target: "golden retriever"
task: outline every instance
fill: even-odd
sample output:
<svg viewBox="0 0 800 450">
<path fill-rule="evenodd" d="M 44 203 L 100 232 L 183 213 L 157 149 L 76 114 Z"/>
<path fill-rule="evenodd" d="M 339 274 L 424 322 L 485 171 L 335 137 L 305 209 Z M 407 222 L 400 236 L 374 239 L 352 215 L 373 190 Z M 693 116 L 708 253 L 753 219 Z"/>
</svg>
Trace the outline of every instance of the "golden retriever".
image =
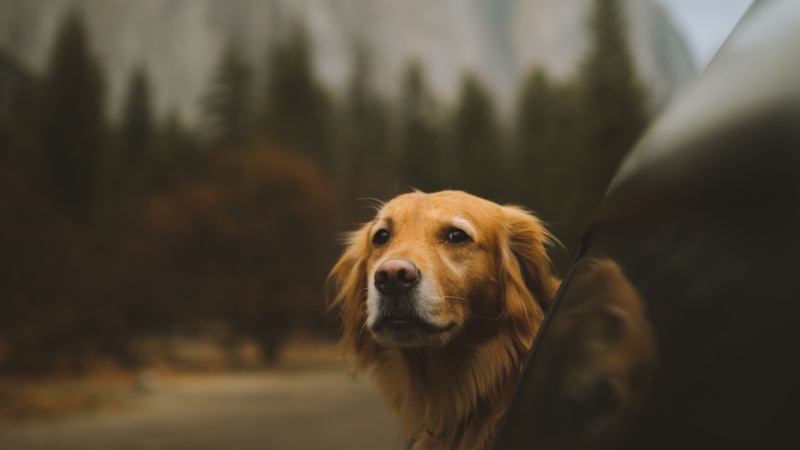
<svg viewBox="0 0 800 450">
<path fill-rule="evenodd" d="M 355 372 L 369 367 L 390 408 L 395 412 L 414 449 L 490 449 L 533 339 L 559 284 L 546 251 L 554 239 L 537 218 L 519 208 L 499 205 L 456 190 L 429 194 L 416 192 L 399 196 L 382 206 L 374 219 L 350 235 L 348 247 L 329 275 L 333 306 L 339 306 L 343 325 L 342 347 Z"/>
<path fill-rule="evenodd" d="M 560 302 L 542 340 L 534 362 L 532 403 L 538 406 L 531 420 L 531 430 L 535 438 L 530 447 L 541 449 L 590 449 L 609 444 L 624 431 L 646 398 L 657 361 L 655 334 L 646 314 L 645 305 L 638 292 L 616 263 L 609 259 L 590 258 L 582 263 Z"/>
</svg>

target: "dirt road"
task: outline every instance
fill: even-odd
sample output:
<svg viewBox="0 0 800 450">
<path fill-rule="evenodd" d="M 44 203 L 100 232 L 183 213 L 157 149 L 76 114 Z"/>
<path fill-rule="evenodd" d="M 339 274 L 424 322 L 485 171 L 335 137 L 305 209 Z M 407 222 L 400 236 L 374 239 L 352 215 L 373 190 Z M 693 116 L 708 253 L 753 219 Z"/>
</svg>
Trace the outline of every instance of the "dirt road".
<svg viewBox="0 0 800 450">
<path fill-rule="evenodd" d="M 220 449 L 243 450 L 258 449 L 297 450 L 304 449 L 359 450 L 404 449 L 397 426 L 382 404 L 374 387 L 365 376 L 352 383 L 342 369 L 324 369 L 199 377 L 160 387 L 136 399 L 121 411 L 89 414 L 56 420 L 0 425 L 0 450 L 48 449 L 115 450 L 203 450 Z"/>
</svg>

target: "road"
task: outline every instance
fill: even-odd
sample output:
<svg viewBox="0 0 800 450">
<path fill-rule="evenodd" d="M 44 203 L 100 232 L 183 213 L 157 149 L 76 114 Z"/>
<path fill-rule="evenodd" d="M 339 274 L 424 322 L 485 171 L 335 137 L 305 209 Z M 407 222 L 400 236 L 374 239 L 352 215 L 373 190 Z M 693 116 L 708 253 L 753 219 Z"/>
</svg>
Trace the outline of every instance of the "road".
<svg viewBox="0 0 800 450">
<path fill-rule="evenodd" d="M 365 375 L 352 382 L 342 369 L 323 368 L 314 370 L 288 371 L 195 377 L 160 387 L 134 400 L 120 411 L 77 415 L 63 419 L 0 425 L 0 450 L 46 449 L 51 450 L 134 450 L 204 450 L 219 449 L 248 450 L 252 449 L 303 450 L 308 449 L 353 450 L 404 449 L 397 425 L 383 405 L 375 388 Z"/>
</svg>

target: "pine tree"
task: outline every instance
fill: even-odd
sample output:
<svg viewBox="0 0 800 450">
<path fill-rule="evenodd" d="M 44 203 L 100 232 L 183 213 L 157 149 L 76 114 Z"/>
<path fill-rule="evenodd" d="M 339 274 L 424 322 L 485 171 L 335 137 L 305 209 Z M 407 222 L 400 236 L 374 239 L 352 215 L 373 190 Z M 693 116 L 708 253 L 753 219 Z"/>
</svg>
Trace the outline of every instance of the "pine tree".
<svg viewBox="0 0 800 450">
<path fill-rule="evenodd" d="M 242 144 L 249 136 L 252 130 L 253 112 L 252 71 L 244 56 L 238 41 L 230 40 L 224 49 L 214 71 L 207 91 L 203 99 L 201 107 L 209 129 L 211 140 L 218 145 Z"/>
<path fill-rule="evenodd" d="M 354 47 L 353 70 L 346 93 L 346 101 L 344 110 L 343 145 L 340 154 L 340 163 L 345 169 L 345 179 L 346 189 L 352 193 L 363 192 L 373 192 L 379 189 L 377 185 L 388 173 L 387 161 L 388 139 L 388 119 L 386 109 L 378 97 L 372 84 L 372 62 L 369 50 L 363 43 L 357 42 Z"/>
<path fill-rule="evenodd" d="M 425 79 L 421 65 L 417 62 L 413 62 L 407 67 L 402 88 L 401 118 L 402 122 L 400 160 L 401 182 L 409 186 L 428 192 L 442 190 L 445 186 L 442 178 L 443 164 L 443 149 L 441 133 L 436 128 L 436 106 Z"/>
<path fill-rule="evenodd" d="M 567 248 L 568 252 L 554 252 L 550 255 L 559 270 L 566 269 L 578 239 L 577 235 L 580 231 L 586 213 L 584 201 L 585 194 L 584 171 L 593 169 L 583 165 L 581 159 L 581 124 L 575 86 L 571 84 L 562 84 L 549 79 L 543 71 L 537 70 L 526 79 L 519 98 L 515 126 L 516 164 L 515 168 L 517 200 L 529 207 L 550 226 L 554 234 Z"/>
<path fill-rule="evenodd" d="M 581 96 L 584 158 L 586 180 L 590 183 L 587 187 L 588 203 L 599 203 L 623 156 L 629 151 L 642 131 L 648 119 L 644 102 L 644 90 L 637 77 L 627 38 L 628 34 L 622 5 L 619 0 L 595 0 L 589 19 L 590 45 L 580 67 L 578 82 Z"/>
<path fill-rule="evenodd" d="M 171 111 L 164 120 L 163 125 L 159 127 L 154 147 L 151 181 L 154 187 L 165 188 L 177 181 L 197 174 L 203 166 L 205 153 L 200 150 L 201 146 L 194 135 L 183 122 L 177 111 Z"/>
<path fill-rule="evenodd" d="M 472 193 L 482 197 L 495 198 L 501 193 L 500 166 L 500 135 L 491 96 L 475 76 L 465 76 L 463 80 L 458 104 L 456 108 L 453 127 L 453 141 L 455 160 L 459 175 L 460 185 Z"/>
<path fill-rule="evenodd" d="M 306 30 L 301 24 L 295 24 L 284 37 L 271 47 L 268 56 L 268 71 L 264 95 L 264 104 L 262 112 L 262 129 L 268 137 L 287 147 L 307 153 L 325 165 L 328 161 L 331 139 L 329 127 L 330 117 L 329 101 L 314 73 L 311 44 Z"/>
<path fill-rule="evenodd" d="M 47 175 L 52 189 L 69 212 L 78 219 L 85 219 L 91 215 L 96 192 L 97 172 L 104 144 L 105 134 L 103 99 L 103 83 L 99 67 L 90 53 L 87 35 L 82 16 L 75 11 L 66 16 L 59 29 L 53 51 L 50 58 L 44 83 L 42 132 L 45 151 Z"/>
<path fill-rule="evenodd" d="M 541 201 L 532 204 L 552 226 L 556 237 L 566 246 L 567 252 L 553 255 L 558 268 L 565 269 L 572 253 L 576 250 L 582 229 L 589 214 L 601 203 L 606 190 L 621 160 L 630 149 L 644 128 L 648 119 L 644 103 L 645 93 L 638 79 L 628 44 L 624 13 L 620 0 L 594 0 L 587 24 L 589 35 L 588 47 L 572 85 L 557 90 L 543 78 L 530 80 L 519 112 L 518 139 L 530 147 L 524 150 L 534 153 L 527 156 L 535 160 L 529 164 L 542 164 L 548 166 L 547 173 L 542 175 L 542 182 L 552 186 L 552 190 L 544 188 Z M 540 159 L 543 155 L 535 147 L 551 146 L 564 149 L 562 154 L 551 155 L 555 162 L 545 163 Z M 543 117 L 534 110 L 551 109 Z"/>
<path fill-rule="evenodd" d="M 124 105 L 120 130 L 125 156 L 125 163 L 135 165 L 140 165 L 147 159 L 154 136 L 154 130 L 150 84 L 143 68 L 139 67 L 132 72 L 129 83 Z"/>
<path fill-rule="evenodd" d="M 549 221 L 563 221 L 567 212 L 564 207 L 570 200 L 569 186 L 575 185 L 575 170 L 578 124 L 574 89 L 554 83 L 540 69 L 531 74 L 524 83 L 517 108 L 515 125 L 516 167 L 516 187 L 521 196 L 518 200 L 532 208 Z"/>
<path fill-rule="evenodd" d="M 40 91 L 38 80 L 34 75 L 27 70 L 15 54 L 0 48 L 0 92 L 0 149 L 10 149 L 15 147 L 15 139 L 27 139 L 28 135 L 38 135 L 37 124 L 37 117 Z M 23 144 L 22 148 L 31 148 L 30 144 Z"/>
</svg>

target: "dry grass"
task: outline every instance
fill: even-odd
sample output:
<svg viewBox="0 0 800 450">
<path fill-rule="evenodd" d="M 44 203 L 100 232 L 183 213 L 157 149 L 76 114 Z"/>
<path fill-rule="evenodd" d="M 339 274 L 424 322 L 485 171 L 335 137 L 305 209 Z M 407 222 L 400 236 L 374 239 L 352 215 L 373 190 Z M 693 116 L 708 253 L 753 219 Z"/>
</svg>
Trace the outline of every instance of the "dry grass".
<svg viewBox="0 0 800 450">
<path fill-rule="evenodd" d="M 99 411 L 121 409 L 135 394 L 134 386 L 136 377 L 132 374 L 119 371 L 105 371 L 81 376 L 75 376 L 19 377 L 10 377 L 0 378 L 0 422 L 15 421 L 23 421 L 41 418 L 49 418 L 82 411 Z"/>
<path fill-rule="evenodd" d="M 157 387 L 179 384 L 203 375 L 232 371 L 222 361 L 219 348 L 208 348 L 207 343 L 188 342 L 185 347 L 177 350 L 181 358 L 176 365 L 161 359 L 149 370 L 138 372 L 124 371 L 109 365 L 101 365 L 86 375 L 53 375 L 38 377 L 0 377 L 0 423 L 27 421 L 57 417 L 82 412 L 93 412 L 123 409 L 134 399 Z M 254 364 L 247 364 L 246 370 L 293 371 L 300 370 L 315 370 L 341 366 L 341 357 L 333 344 L 304 338 L 298 338 L 288 343 L 281 353 L 280 363 L 277 367 L 267 368 Z M 257 350 L 243 347 L 242 352 L 251 353 Z M 184 360 L 190 359 L 187 355 L 197 364 L 187 365 Z M 253 356 L 247 359 L 252 362 L 257 357 Z"/>
<path fill-rule="evenodd" d="M 328 342 L 322 342 L 310 339 L 297 339 L 285 347 L 281 353 L 279 368 L 286 369 L 292 369 L 333 365 L 340 366 L 342 363 L 342 358 L 339 350 L 335 345 Z"/>
</svg>

